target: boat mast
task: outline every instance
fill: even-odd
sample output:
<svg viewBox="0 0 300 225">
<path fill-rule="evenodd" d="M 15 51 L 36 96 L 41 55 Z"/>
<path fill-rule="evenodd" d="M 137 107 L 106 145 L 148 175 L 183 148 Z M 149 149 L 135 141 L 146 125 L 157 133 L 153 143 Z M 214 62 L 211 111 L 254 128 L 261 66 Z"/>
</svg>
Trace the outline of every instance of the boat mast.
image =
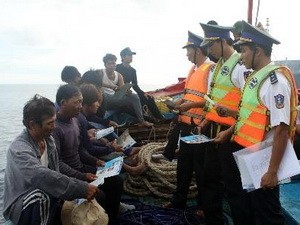
<svg viewBox="0 0 300 225">
<path fill-rule="evenodd" d="M 247 22 L 251 24 L 252 24 L 252 16 L 253 4 L 253 0 L 248 0 L 248 15 Z"/>
</svg>

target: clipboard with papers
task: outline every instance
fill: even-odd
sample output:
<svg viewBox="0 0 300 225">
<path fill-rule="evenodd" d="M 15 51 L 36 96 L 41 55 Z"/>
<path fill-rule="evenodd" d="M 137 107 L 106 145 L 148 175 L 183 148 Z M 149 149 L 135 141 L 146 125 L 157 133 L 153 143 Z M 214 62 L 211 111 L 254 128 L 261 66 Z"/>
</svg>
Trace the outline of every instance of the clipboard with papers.
<svg viewBox="0 0 300 225">
<path fill-rule="evenodd" d="M 249 191 L 259 189 L 262 176 L 267 172 L 272 152 L 272 148 L 273 140 L 269 139 L 265 141 L 233 153 L 236 162 L 240 172 L 243 188 Z M 289 178 L 295 175 L 300 174 L 300 165 L 290 140 L 289 140 L 286 147 L 277 175 L 279 181 Z"/>
</svg>

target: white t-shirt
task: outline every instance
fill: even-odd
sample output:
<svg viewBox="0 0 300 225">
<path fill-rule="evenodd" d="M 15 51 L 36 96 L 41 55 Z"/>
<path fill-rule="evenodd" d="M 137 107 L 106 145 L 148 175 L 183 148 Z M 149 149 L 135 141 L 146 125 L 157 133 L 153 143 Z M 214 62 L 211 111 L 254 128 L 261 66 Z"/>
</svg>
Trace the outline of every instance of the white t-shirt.
<svg viewBox="0 0 300 225">
<path fill-rule="evenodd" d="M 44 140 L 45 149 L 42 155 L 41 156 L 41 164 L 46 167 L 48 167 L 49 162 L 48 159 L 47 145 L 45 141 Z"/>
</svg>

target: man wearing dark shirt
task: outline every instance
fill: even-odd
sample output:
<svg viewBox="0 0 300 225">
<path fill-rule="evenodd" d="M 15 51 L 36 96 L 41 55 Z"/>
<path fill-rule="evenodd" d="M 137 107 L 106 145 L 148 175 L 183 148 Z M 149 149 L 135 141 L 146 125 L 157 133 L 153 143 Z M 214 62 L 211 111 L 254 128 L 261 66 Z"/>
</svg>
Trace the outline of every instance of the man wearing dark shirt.
<svg viewBox="0 0 300 225">
<path fill-rule="evenodd" d="M 92 156 L 91 156 L 83 146 L 82 133 L 80 129 L 80 125 L 76 117 L 78 116 L 82 108 L 82 95 L 78 87 L 68 84 L 66 85 L 62 85 L 58 90 L 56 96 L 56 101 L 59 106 L 59 110 L 57 114 L 56 126 L 53 133 L 59 157 L 59 166 L 60 172 L 70 177 L 75 177 L 79 179 L 91 182 L 96 178 L 95 174 L 98 166 L 102 166 L 104 162 Z M 106 178 L 104 184 L 99 186 L 101 195 L 97 200 L 105 209 L 109 216 L 109 224 L 111 225 L 116 223 L 123 187 L 123 183 L 122 178 L 118 176 Z"/>
<path fill-rule="evenodd" d="M 133 88 L 138 95 L 140 99 L 142 105 L 147 105 L 148 108 L 151 112 L 154 117 L 158 119 L 162 119 L 163 118 L 154 101 L 153 97 L 144 92 L 138 85 L 136 70 L 132 67 L 131 67 L 130 63 L 132 63 L 132 55 L 136 55 L 136 53 L 131 51 L 132 50 L 128 47 L 127 47 L 121 51 L 120 54 L 122 61 L 122 63 L 117 65 L 116 67 L 116 71 L 122 74 L 122 75 L 124 79 L 124 83 L 131 83 L 133 84 Z"/>
</svg>

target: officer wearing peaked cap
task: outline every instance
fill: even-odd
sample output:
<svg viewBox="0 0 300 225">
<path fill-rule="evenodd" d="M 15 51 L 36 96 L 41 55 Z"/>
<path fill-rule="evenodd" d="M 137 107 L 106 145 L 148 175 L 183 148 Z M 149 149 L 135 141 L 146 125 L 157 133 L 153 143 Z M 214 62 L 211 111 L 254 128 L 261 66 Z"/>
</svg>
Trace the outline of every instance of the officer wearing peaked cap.
<svg viewBox="0 0 300 225">
<path fill-rule="evenodd" d="M 186 44 L 182 47 L 183 49 L 191 46 L 200 47 L 201 43 L 203 42 L 203 38 L 198 35 L 197 35 L 190 31 L 188 31 L 188 40 Z"/>
<path fill-rule="evenodd" d="M 203 47 L 208 45 L 213 42 L 213 41 L 222 39 L 229 40 L 231 39 L 230 35 L 230 31 L 234 28 L 232 27 L 227 27 L 221 26 L 214 24 L 210 24 L 200 23 L 201 26 L 204 32 L 205 36 L 204 40 L 201 45 Z"/>
<path fill-rule="evenodd" d="M 237 43 L 235 42 L 239 41 L 242 31 L 242 26 L 243 22 L 242 21 L 238 21 L 234 23 L 233 28 L 231 31 L 234 37 L 234 43 Z M 233 45 L 233 46 L 236 51 L 240 53 L 240 46 L 235 44 Z"/>
<path fill-rule="evenodd" d="M 238 168 L 234 160 L 232 153 L 237 150 L 237 145 L 231 142 L 229 137 L 225 140 L 221 139 L 225 135 L 227 129 L 235 124 L 235 118 L 219 116 L 214 105 L 207 101 L 205 105 L 206 117 L 200 127 L 205 127 L 205 124 L 209 124 L 204 131 L 209 133 L 210 138 L 214 139 L 214 142 L 209 143 L 207 147 L 204 172 L 204 185 L 205 183 L 203 198 L 204 213 L 206 218 L 207 225 L 215 225 L 224 224 L 222 212 L 223 186 L 221 182 L 222 177 L 232 214 L 234 224 L 252 224 L 251 214 L 247 209 L 248 202 L 246 198 L 246 194 L 241 185 Z M 241 94 L 241 90 L 245 82 L 245 78 L 251 71 L 247 70 L 240 60 L 240 55 L 233 49 L 233 41 L 229 35 L 233 27 L 227 27 L 211 24 L 206 24 L 200 23 L 205 35 L 204 40 L 201 45 L 207 47 L 210 54 L 219 59 L 212 72 L 212 76 L 208 78 L 210 84 L 209 91 L 209 97 L 218 105 L 225 106 L 233 110 L 238 110 Z"/>
<path fill-rule="evenodd" d="M 163 156 L 171 161 L 174 157 L 174 154 L 177 147 L 179 136 L 189 136 L 196 126 L 200 124 L 204 116 L 203 108 L 198 106 L 205 100 L 201 96 L 207 93 L 207 84 L 208 76 L 213 65 L 207 56 L 207 52 L 205 48 L 200 47 L 203 40 L 203 38 L 189 31 L 188 34 L 188 41 L 183 47 L 186 51 L 187 58 L 194 64 L 190 70 L 186 82 L 183 97 L 174 103 L 176 109 L 180 111 L 176 124 L 169 137 L 168 143 L 163 152 Z M 177 168 L 177 185 L 176 190 L 170 201 L 162 206 L 166 208 L 183 208 L 186 206 L 187 196 L 193 175 L 193 171 L 195 173 L 198 191 L 198 210 L 195 212 L 199 215 L 203 215 L 202 206 L 202 192 L 204 184 L 203 171 L 204 150 L 205 146 L 198 144 L 188 144 L 180 140 Z M 202 147 L 202 151 L 198 149 Z"/>
<path fill-rule="evenodd" d="M 236 22 L 235 22 L 231 31 L 233 33 L 235 40 L 239 40 L 240 37 L 242 32 L 243 27 L 243 23 L 242 21 L 238 21 Z"/>
<path fill-rule="evenodd" d="M 241 47 L 241 57 L 244 63 L 247 68 L 251 68 L 255 71 L 249 77 L 244 87 L 236 123 L 233 130 L 232 141 L 238 144 L 240 149 L 256 144 L 263 141 L 267 138 L 273 140 L 271 157 L 267 171 L 261 178 L 261 188 L 247 194 L 251 200 L 248 206 L 253 213 L 253 217 L 257 224 L 280 225 L 284 225 L 284 219 L 279 199 L 279 190 L 277 173 L 288 141 L 294 137 L 297 112 L 296 107 L 298 103 L 297 92 L 294 77 L 291 72 L 287 67 L 276 65 L 271 61 L 272 45 L 281 43 L 271 36 L 265 31 L 253 26 L 243 20 L 243 30 L 240 39 L 238 43 Z"/>
<path fill-rule="evenodd" d="M 277 40 L 270 35 L 267 31 L 262 28 L 255 27 L 248 23 L 244 21 L 242 21 L 242 25 L 243 29 L 240 39 L 240 41 L 236 44 L 242 44 L 251 43 L 272 48 L 273 44 L 280 44 L 280 41 Z"/>
</svg>

